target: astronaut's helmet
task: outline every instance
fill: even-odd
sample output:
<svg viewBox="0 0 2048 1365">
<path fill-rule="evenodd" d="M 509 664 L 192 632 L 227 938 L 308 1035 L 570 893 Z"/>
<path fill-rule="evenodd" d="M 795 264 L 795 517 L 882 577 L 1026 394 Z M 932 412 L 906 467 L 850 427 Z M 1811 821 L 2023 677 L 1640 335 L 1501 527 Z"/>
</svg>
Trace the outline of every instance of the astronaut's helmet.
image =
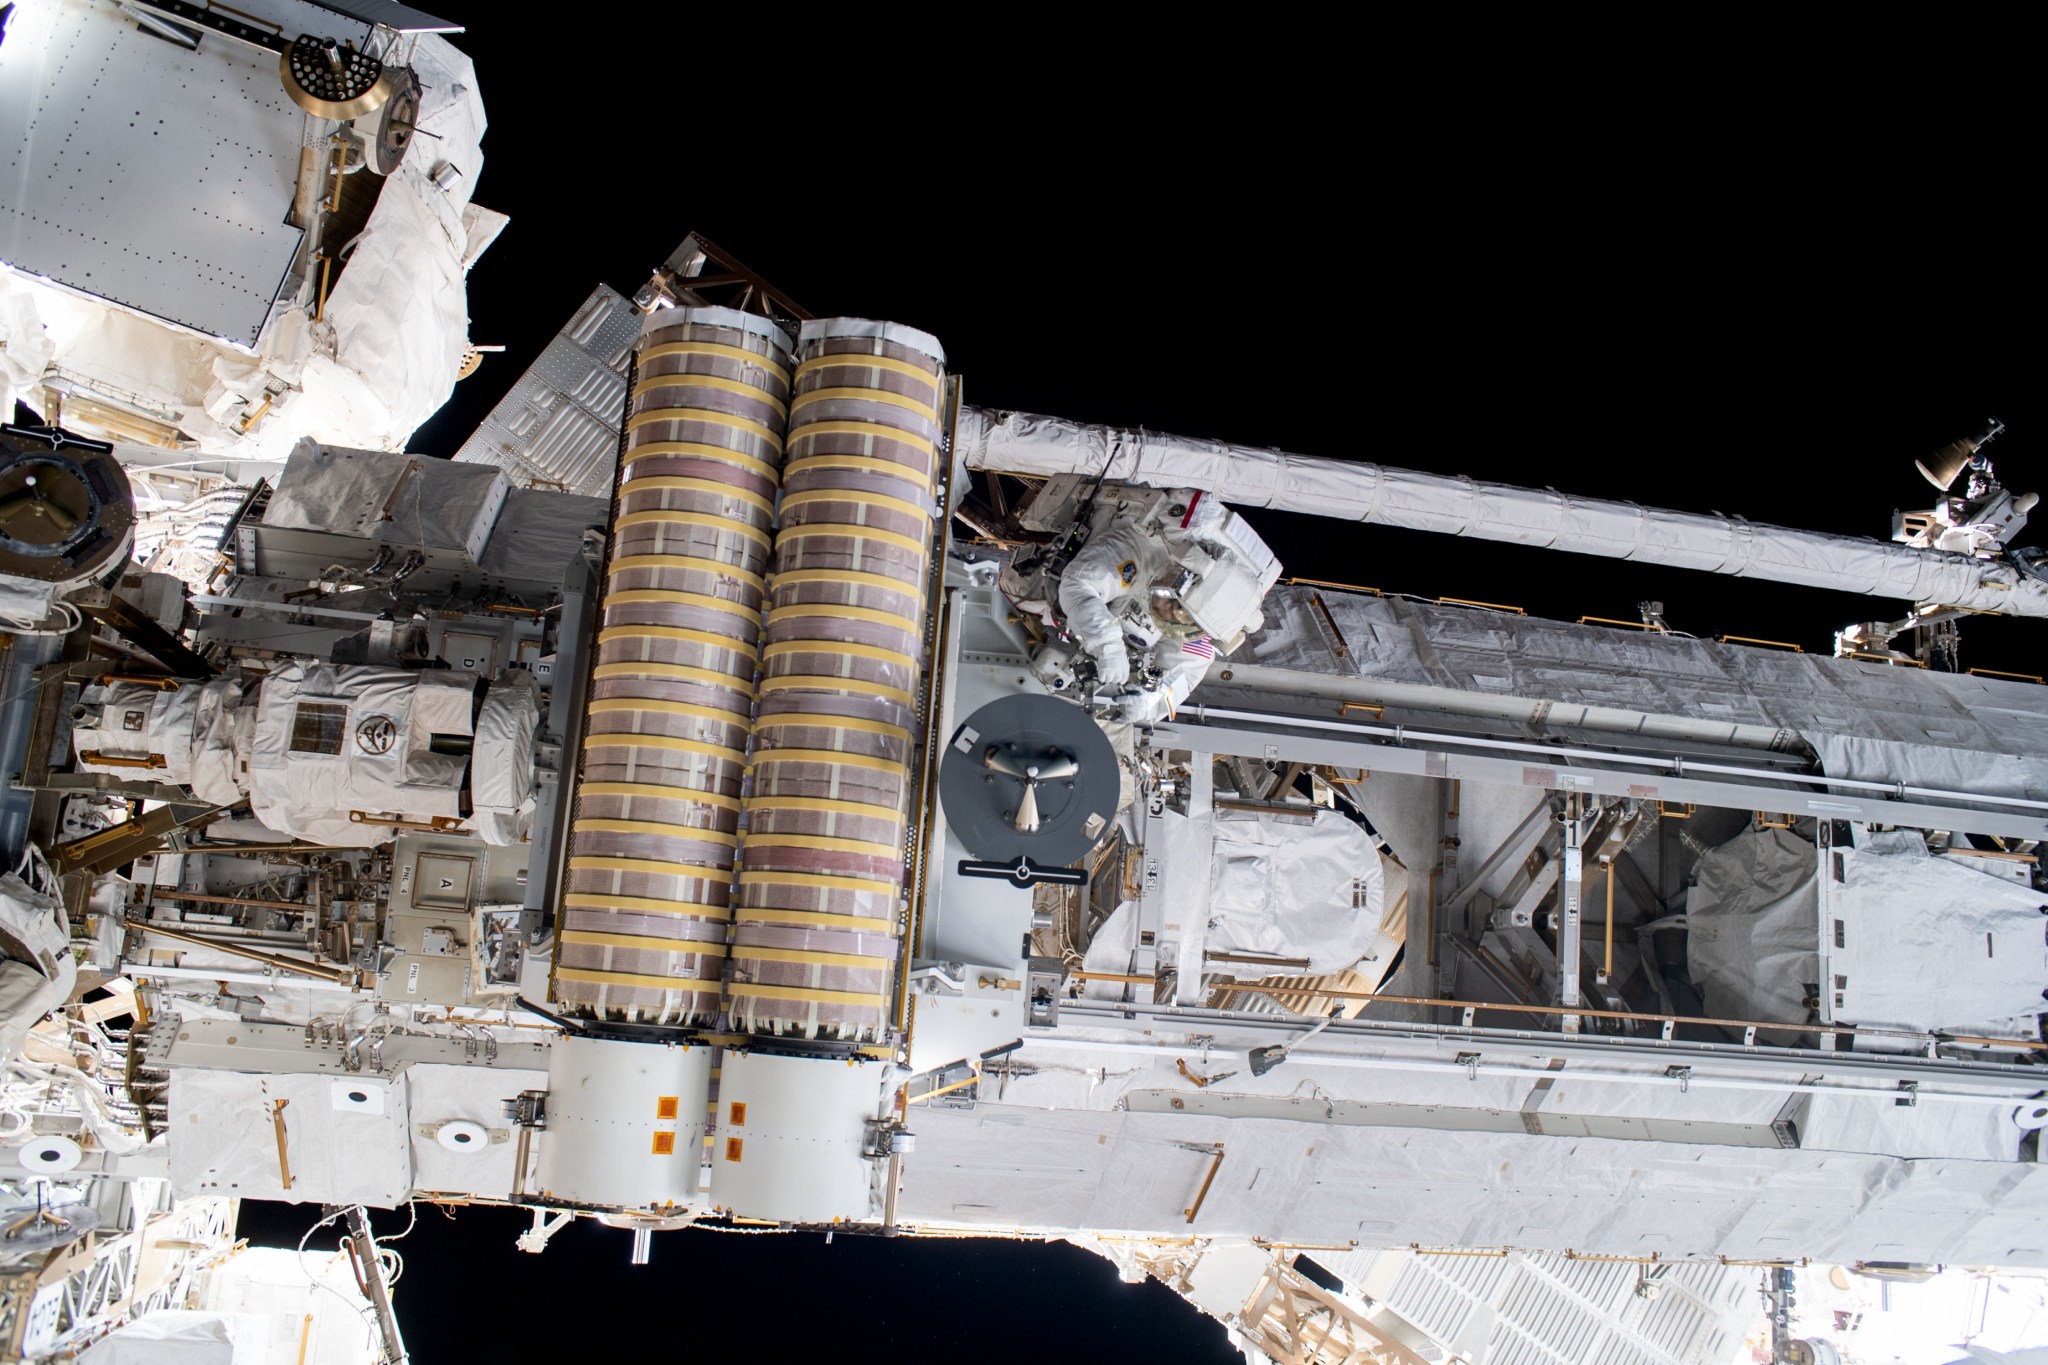
<svg viewBox="0 0 2048 1365">
<path fill-rule="evenodd" d="M 1200 629 L 1187 609 L 1179 594 L 1179 586 L 1176 579 L 1165 579 L 1154 583 L 1148 595 L 1148 609 L 1163 638 L 1185 639 L 1200 633 Z"/>
</svg>

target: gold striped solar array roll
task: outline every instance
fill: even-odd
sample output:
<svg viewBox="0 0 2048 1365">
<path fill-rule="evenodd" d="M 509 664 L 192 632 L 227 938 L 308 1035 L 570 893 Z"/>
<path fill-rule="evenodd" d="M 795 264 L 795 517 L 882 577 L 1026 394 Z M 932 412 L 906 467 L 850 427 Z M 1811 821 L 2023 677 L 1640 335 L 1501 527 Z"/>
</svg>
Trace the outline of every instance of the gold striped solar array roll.
<svg viewBox="0 0 2048 1365">
<path fill-rule="evenodd" d="M 556 998 L 572 1011 L 648 1024 L 711 1024 L 718 1015 L 761 626 L 760 618 L 791 378 L 787 337 L 768 320 L 717 307 L 656 312 L 643 330 L 626 428 L 560 924 Z"/>
<path fill-rule="evenodd" d="M 942 442 L 943 353 L 934 338 L 891 324 L 838 319 L 804 324 L 793 390 L 781 511 L 761 662 L 760 701 L 726 1004 L 731 1024 L 745 1031 L 823 1039 L 871 1041 L 888 1027 L 893 989 L 907 806 L 919 719 L 916 704 Z"/>
</svg>

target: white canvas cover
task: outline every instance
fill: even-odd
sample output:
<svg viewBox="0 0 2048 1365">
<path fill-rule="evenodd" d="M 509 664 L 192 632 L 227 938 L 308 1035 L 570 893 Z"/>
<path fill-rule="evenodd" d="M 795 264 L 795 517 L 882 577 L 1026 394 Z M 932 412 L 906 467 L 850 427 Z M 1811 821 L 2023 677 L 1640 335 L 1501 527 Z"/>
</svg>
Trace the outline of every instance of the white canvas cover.
<svg viewBox="0 0 2048 1365">
<path fill-rule="evenodd" d="M 1832 923 L 1822 926 L 1822 941 L 1834 941 L 1832 920 L 1843 924 L 1839 940 L 1830 952 L 1829 970 L 1836 983 L 1832 1017 L 1868 1026 L 1947 1030 L 1974 1035 L 2038 1039 L 2043 985 L 2048 982 L 2048 921 L 2041 909 L 2048 896 L 1981 871 L 1967 860 L 1850 849 L 1837 850 L 1842 879 L 1831 887 L 1827 904 Z"/>
<path fill-rule="evenodd" d="M 223 1196 L 283 1201 L 395 1207 L 412 1189 L 407 1088 L 402 1078 L 294 1073 L 263 1075 L 182 1067 L 173 1069 L 168 1112 L 178 1140 L 169 1146 L 172 1187 L 179 1196 Z M 276 1133 L 278 1100 L 285 1101 L 286 1154 L 293 1184 L 283 1187 Z"/>
<path fill-rule="evenodd" d="M 196 796 L 215 804 L 229 804 L 239 799 L 243 790 L 241 759 L 236 746 L 236 712 L 244 699 L 244 682 L 238 672 L 232 671 L 204 682 L 188 684 L 168 692 L 151 687 L 120 683 L 107 685 L 99 704 L 97 726 L 73 731 L 74 752 L 135 759 L 160 756 L 164 765 L 152 772 L 156 781 L 190 786 Z M 133 767 L 85 761 L 81 756 L 78 769 L 132 777 Z"/>
<path fill-rule="evenodd" d="M 257 1357 L 262 1365 L 298 1365 L 304 1345 L 304 1365 L 380 1365 L 384 1357 L 375 1319 L 348 1257 L 336 1248 L 341 1232 L 333 1225 L 311 1239 L 303 1256 L 294 1248 L 247 1247 L 213 1264 L 199 1279 L 196 1295 L 201 1308 L 258 1323 L 267 1330 L 255 1339 L 267 1353 Z"/>
<path fill-rule="evenodd" d="M 56 898 L 33 888 L 12 872 L 0 876 L 0 930 L 27 949 L 34 960 L 31 964 L 0 957 L 0 1063 L 17 1056 L 29 1031 L 52 1009 L 68 1000 L 76 978 L 76 964 L 71 954 L 62 908 Z"/>
<path fill-rule="evenodd" d="M 182 1309 L 163 1309 L 133 1320 L 96 1342 L 79 1357 L 80 1365 L 262 1365 L 266 1360 L 264 1323 L 246 1315 Z"/>
<path fill-rule="evenodd" d="M 1807 1021 L 1806 993 L 1819 980 L 1817 854 L 1815 847 L 1782 829 L 1747 832 L 1703 855 L 1695 870 L 1696 881 L 1687 894 L 1688 960 L 1691 978 L 1701 991 L 1707 1011 L 1716 1017 L 1793 1022 Z"/>
<path fill-rule="evenodd" d="M 491 844 L 515 844 L 525 839 L 535 804 L 534 736 L 539 719 L 539 684 L 526 672 L 513 670 L 492 685 L 477 716 L 471 772 L 472 825 Z"/>
<path fill-rule="evenodd" d="M 437 1064 L 416 1064 L 406 1067 L 413 1188 L 422 1191 L 506 1198 L 513 1188 L 517 1146 L 514 1127 L 505 1116 L 505 1105 L 523 1091 L 547 1088 L 547 1072 Z M 458 1122 L 473 1123 L 485 1131 L 485 1140 L 473 1149 L 454 1148 L 440 1140 L 444 1126 Z"/>
<path fill-rule="evenodd" d="M 401 816 L 410 819 L 457 818 L 467 755 L 431 752 L 433 734 L 470 735 L 473 678 L 466 673 L 332 665 L 292 659 L 266 678 L 259 695 L 249 756 L 249 792 L 252 809 L 266 826 L 297 838 L 340 846 L 359 846 L 382 841 L 389 827 L 351 823 L 350 811 Z M 306 747 L 313 743 L 333 751 L 323 753 Z"/>
<path fill-rule="evenodd" d="M 1317 810 L 1302 817 L 1277 817 L 1259 813 L 1219 810 L 1213 818 L 1215 840 L 1206 945 L 1210 949 L 1309 959 L 1305 967 L 1274 967 L 1271 973 L 1320 975 L 1345 970 L 1376 949 L 1383 912 L 1384 890 L 1379 854 L 1362 828 L 1334 810 Z"/>
<path fill-rule="evenodd" d="M 0 958 L 0 1063 L 10 1060 L 19 1054 L 30 1031 L 56 1006 L 62 1003 L 68 993 L 37 971 L 18 961 Z"/>
<path fill-rule="evenodd" d="M 1045 416 L 967 407 L 961 411 L 958 440 L 968 467 L 1044 476 L 1069 473 L 1158 487 L 1194 487 L 1210 491 L 1228 503 L 1438 532 L 1908 600 L 1932 601 L 2017 615 L 2048 616 L 2048 583 L 2022 576 L 2012 565 L 1882 542 L 1750 523 L 1737 517 L 1695 515 L 1364 463 L 1333 460 L 1144 431 L 1116 429 Z"/>
<path fill-rule="evenodd" d="M 1701 857 L 1687 902 L 1689 968 L 1711 1015 L 1744 1019 L 1806 1023 L 1810 993 L 1835 1024 L 2014 1038 L 2036 1038 L 2048 963 L 2040 893 L 1896 841 L 1884 848 L 1840 848 L 1831 850 L 1826 923 L 1822 924 L 1821 862 L 1814 846 L 1784 830 L 1750 830 Z"/>
</svg>

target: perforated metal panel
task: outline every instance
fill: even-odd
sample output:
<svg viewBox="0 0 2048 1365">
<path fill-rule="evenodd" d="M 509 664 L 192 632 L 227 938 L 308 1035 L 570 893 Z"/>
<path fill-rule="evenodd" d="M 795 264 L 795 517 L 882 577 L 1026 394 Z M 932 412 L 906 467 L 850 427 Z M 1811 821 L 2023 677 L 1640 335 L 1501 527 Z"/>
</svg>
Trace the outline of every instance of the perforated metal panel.
<svg viewBox="0 0 2048 1365">
<path fill-rule="evenodd" d="M 1474 1365 L 1722 1365 L 1754 1311 L 1755 1270 L 1704 1263 L 1672 1265 L 1515 1253 L 1504 1256 L 1359 1252 L 1320 1257 L 1356 1294 L 1375 1293 L 1380 1303 L 1448 1349 L 1467 1352 Z M 1636 1294 L 1643 1274 L 1654 1273 L 1660 1282 L 1655 1300 Z"/>
<path fill-rule="evenodd" d="M 454 456 L 455 460 L 496 465 L 518 486 L 558 486 L 585 496 L 607 496 L 611 486 L 626 392 L 625 365 L 638 332 L 640 317 L 627 299 L 601 284 Z"/>
<path fill-rule="evenodd" d="M 102 0 L 22 7 L 0 48 L 0 260 L 79 290 L 240 344 L 255 345 L 303 235 L 285 223 L 297 178 L 304 114 L 285 96 L 274 55 L 226 39 L 204 41 L 196 52 L 151 35 Z"/>
</svg>

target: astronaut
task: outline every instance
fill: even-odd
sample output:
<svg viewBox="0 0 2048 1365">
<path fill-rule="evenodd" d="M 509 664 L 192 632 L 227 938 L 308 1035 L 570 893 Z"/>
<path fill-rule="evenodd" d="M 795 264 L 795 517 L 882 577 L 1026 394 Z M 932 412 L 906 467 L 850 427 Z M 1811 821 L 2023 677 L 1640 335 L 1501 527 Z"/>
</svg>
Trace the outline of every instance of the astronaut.
<svg viewBox="0 0 2048 1365">
<path fill-rule="evenodd" d="M 1147 726 L 1168 719 L 1205 675 L 1218 649 L 1192 614 L 1184 595 L 1196 575 L 1187 564 L 1193 545 L 1163 541 L 1157 531 L 1120 523 L 1079 550 L 1061 578 L 1058 599 L 1068 634 L 1095 664 L 1097 701 L 1112 697 L 1120 718 Z"/>
<path fill-rule="evenodd" d="M 1127 524 L 1118 524 L 1084 546 L 1068 565 L 1059 582 L 1058 601 L 1069 634 L 1094 662 L 1099 691 L 1118 693 L 1130 679 L 1129 645 L 1149 648 L 1160 636 L 1148 609 L 1152 588 L 1167 560 L 1158 540 Z"/>
<path fill-rule="evenodd" d="M 1066 488 L 1053 480 L 1037 495 L 1052 506 L 1027 510 L 1026 526 L 1068 526 L 1064 539 L 1024 552 L 1003 567 L 998 582 L 1008 606 L 1032 636 L 1030 667 L 1050 692 L 1096 708 L 1102 721 L 1148 726 L 1166 720 L 1201 680 L 1216 656 L 1227 653 L 1262 622 L 1258 605 L 1280 570 L 1270 550 L 1232 511 L 1198 491 L 1110 485 L 1098 497 L 1075 482 Z"/>
</svg>

